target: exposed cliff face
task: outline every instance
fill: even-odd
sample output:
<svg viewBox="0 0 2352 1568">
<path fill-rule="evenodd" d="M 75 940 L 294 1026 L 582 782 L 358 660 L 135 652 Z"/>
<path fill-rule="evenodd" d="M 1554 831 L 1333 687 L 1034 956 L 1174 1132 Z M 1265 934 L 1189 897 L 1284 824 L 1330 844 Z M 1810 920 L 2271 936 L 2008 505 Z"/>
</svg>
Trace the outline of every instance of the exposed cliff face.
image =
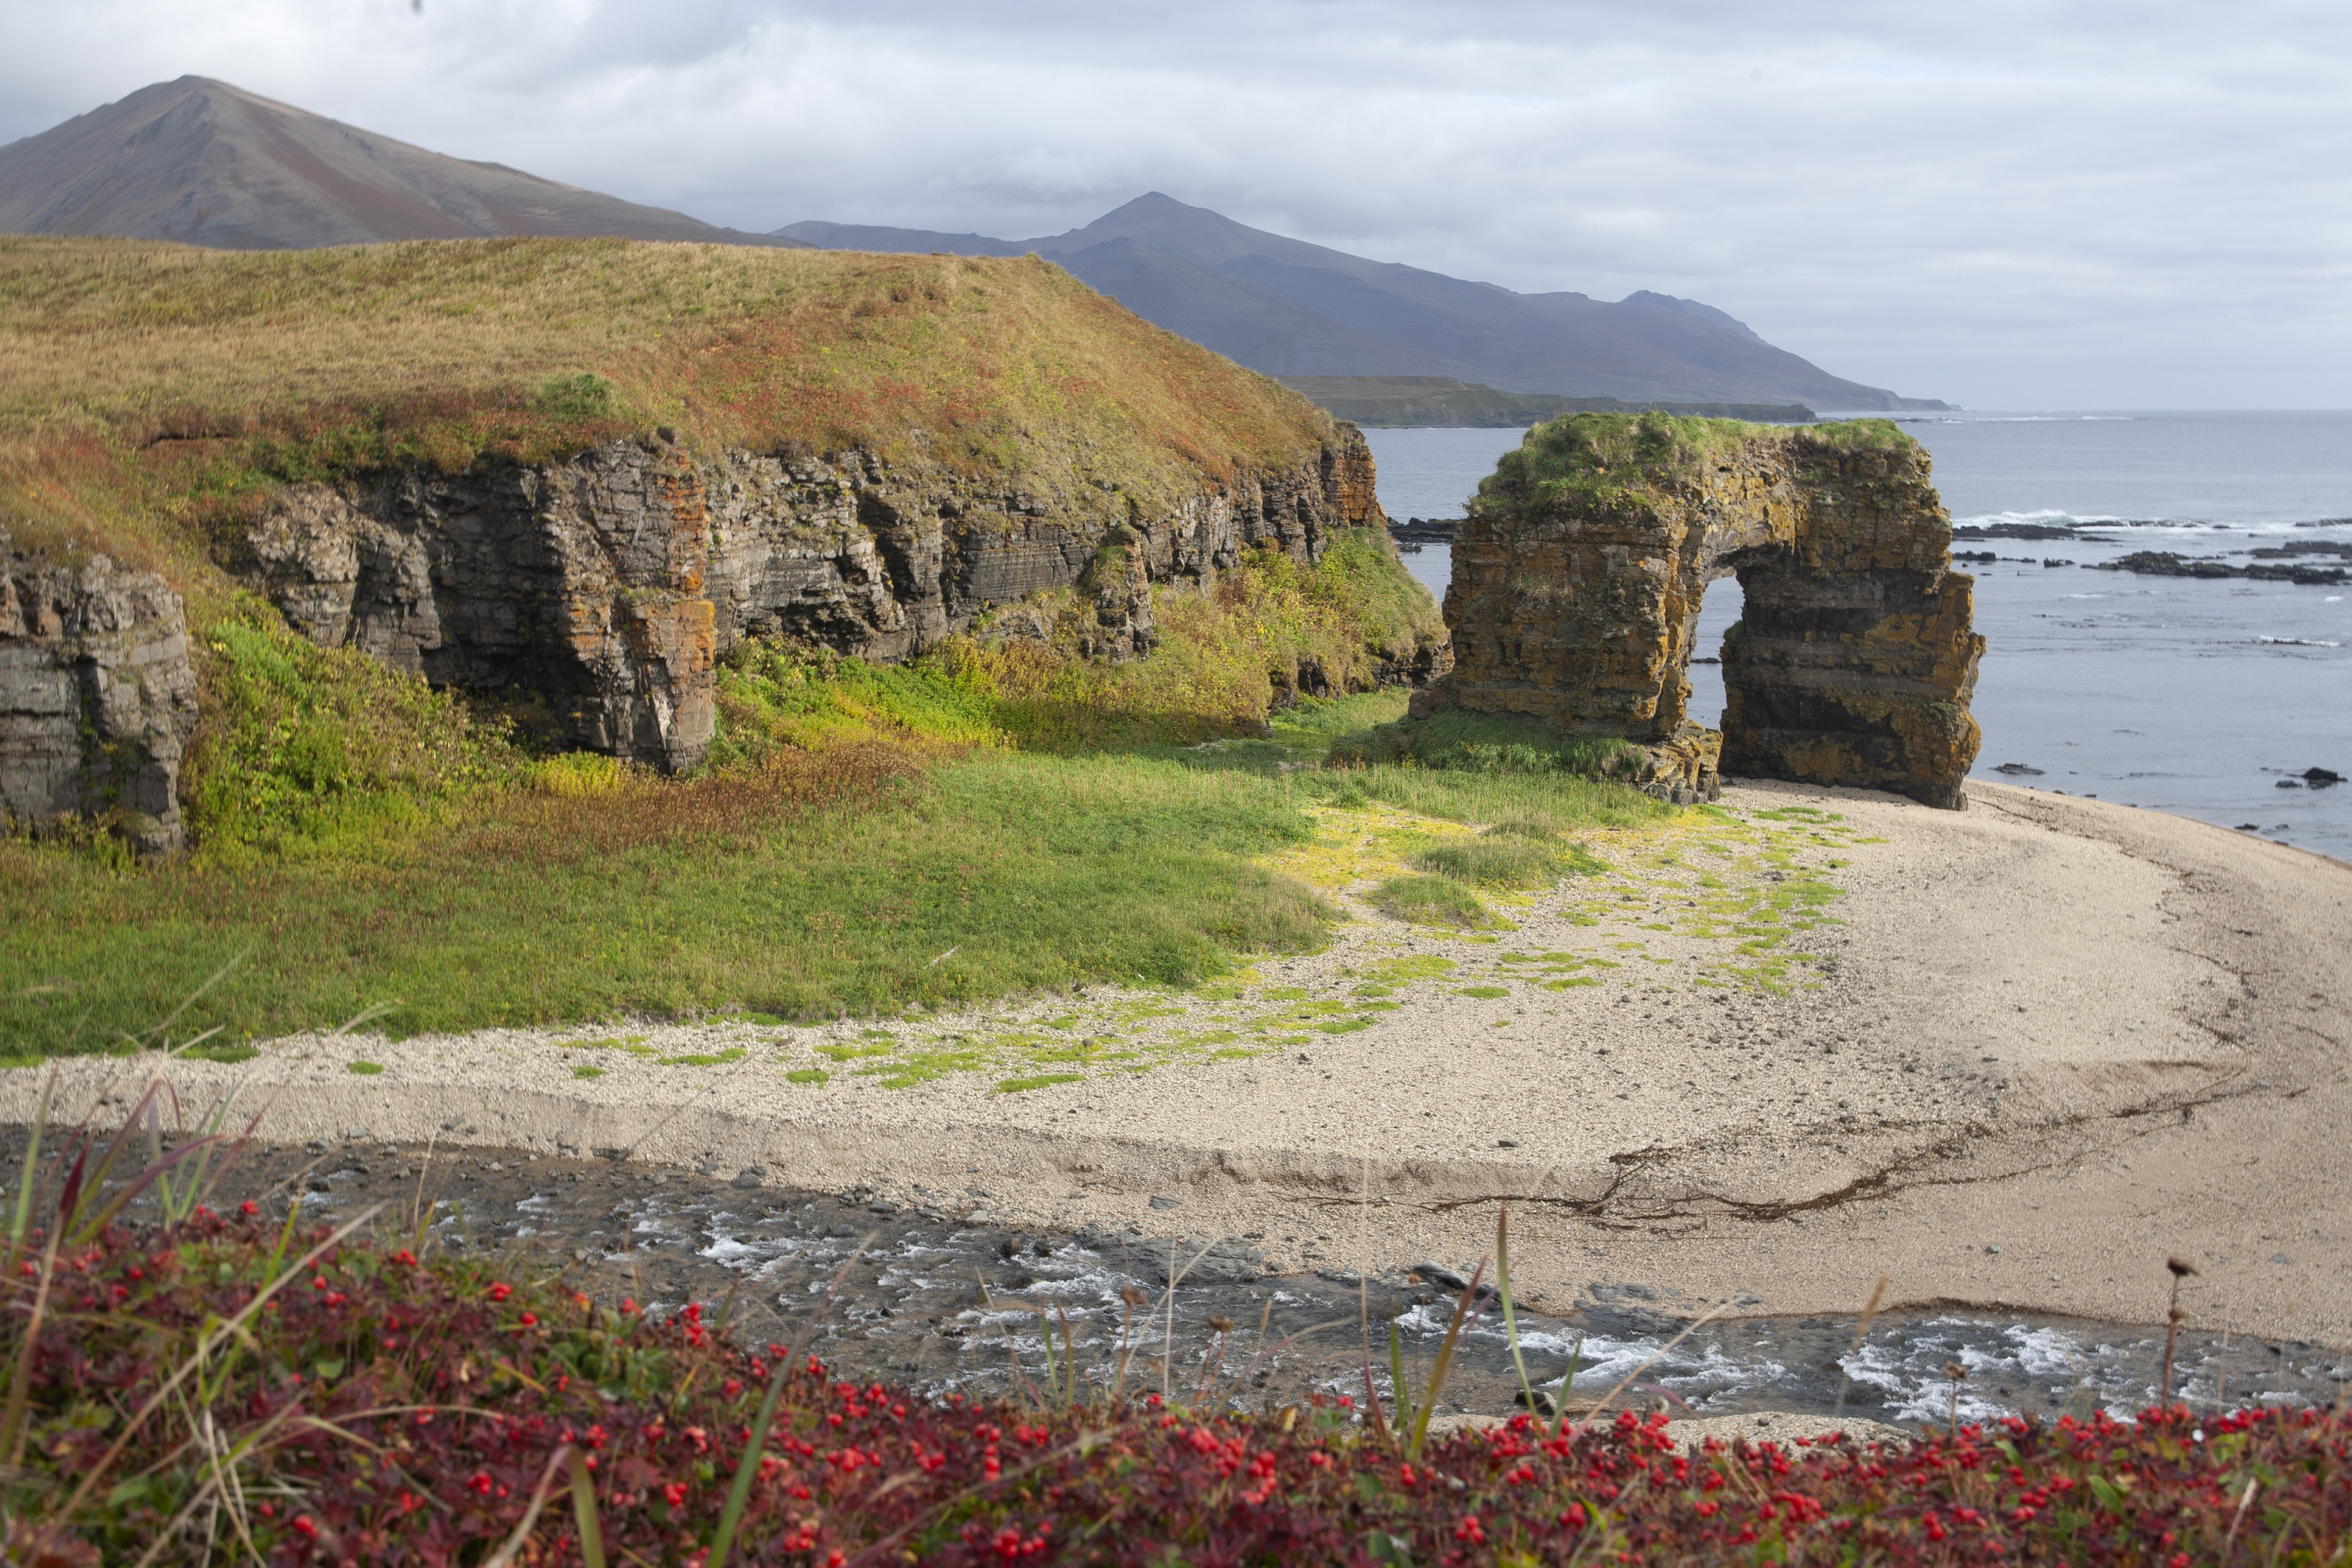
<svg viewBox="0 0 2352 1568">
<path fill-rule="evenodd" d="M 1026 598 L 1070 586 L 1093 597 L 1097 624 L 1084 652 L 1118 659 L 1150 650 L 1152 583 L 1205 583 L 1261 544 L 1311 563 L 1338 528 L 1382 525 L 1368 448 L 1350 426 L 1293 466 L 1242 472 L 1176 498 L 1135 496 L 1107 484 L 1038 493 L 852 454 L 799 462 L 739 452 L 701 458 L 667 441 L 610 442 L 559 463 L 291 488 L 248 538 L 258 573 L 290 624 L 319 644 L 351 647 L 444 686 L 543 693 L 577 745 L 680 769 L 698 760 L 714 733 L 713 662 L 745 635 L 784 634 L 882 663 L 913 656 L 992 613 L 995 629 L 1020 635 Z"/>
<path fill-rule="evenodd" d="M 181 601 L 157 574 L 122 569 L 101 555 L 68 566 L 10 552 L 0 531 L 0 826 L 47 830 L 70 816 L 110 825 L 145 854 L 173 853 L 184 841 L 176 787 L 182 753 L 195 724 L 197 705 Z"/>
<path fill-rule="evenodd" d="M 1688 668 L 1704 585 L 1736 572 L 1747 597 L 1742 621 L 1724 646 L 1728 705 L 1719 748 L 1722 771 L 1886 789 L 1955 808 L 1980 736 L 1967 709 L 1984 641 L 1970 630 L 1973 579 L 1949 570 L 1950 522 L 1932 485 L 1926 452 L 1890 431 L 1741 429 L 1718 422 L 1583 416 L 1541 428 L 1487 482 L 1457 535 L 1446 611 L 1458 663 L 1453 676 L 1415 703 L 1536 716 L 1569 733 L 1621 735 L 1651 749 L 1642 783 L 1673 800 L 1712 797 L 1718 739 L 1687 718 Z"/>
</svg>

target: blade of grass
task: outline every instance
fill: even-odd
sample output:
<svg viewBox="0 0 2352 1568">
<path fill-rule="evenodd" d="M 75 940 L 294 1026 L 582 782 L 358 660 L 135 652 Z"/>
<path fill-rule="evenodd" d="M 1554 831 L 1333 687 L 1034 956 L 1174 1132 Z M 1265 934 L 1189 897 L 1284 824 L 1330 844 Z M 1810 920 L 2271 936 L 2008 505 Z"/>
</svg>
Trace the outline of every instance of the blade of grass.
<svg viewBox="0 0 2352 1568">
<path fill-rule="evenodd" d="M 1699 1328 L 1728 1308 L 1730 1302 L 1726 1300 L 1707 1310 L 1612 1387 L 1584 1418 L 1578 1423 L 1580 1430 L 1588 1426 L 1607 1405 L 1644 1371 L 1671 1351 Z"/>
<path fill-rule="evenodd" d="M 1521 1346 L 1516 1332 L 1514 1311 L 1508 1272 L 1507 1224 L 1508 1220 L 1507 1203 L 1498 1207 L 1496 1257 L 1498 1292 L 1507 1340 L 1518 1375 L 1527 1407 L 1534 1412 L 1537 1408 L 1535 1395 L 1528 1374 Z"/>
<path fill-rule="evenodd" d="M 745 1450 L 738 1463 L 725 1505 L 705 1563 L 705 1568 L 724 1568 L 748 1503 L 751 1487 L 760 1465 L 776 1407 L 789 1375 L 788 1366 L 770 1367 L 769 1382 Z"/>
<path fill-rule="evenodd" d="M 1870 1326 L 1879 1308 L 1891 1276 L 1881 1275 L 1860 1317 L 1855 1335 L 1848 1355 L 1857 1354 L 1867 1335 Z M 1840 1360 L 1840 1386 L 1834 1407 L 1833 1420 L 1840 1418 L 1843 1404 L 1849 1389 L 1851 1375 Z"/>
<path fill-rule="evenodd" d="M 1476 1303 L 1488 1259 L 1482 1259 L 1457 1302 L 1455 1313 L 1433 1365 L 1428 1383 L 1417 1397 L 1418 1410 L 1407 1457 L 1417 1459 L 1425 1446 L 1428 1426 L 1441 1392 L 1449 1374 L 1463 1332 L 1479 1313 Z"/>
<path fill-rule="evenodd" d="M 1065 1415 L 1076 1406 L 1078 1395 L 1078 1371 L 1076 1365 L 1074 1332 L 1067 1317 L 1065 1305 L 1056 1302 L 1055 1311 L 1061 1323 L 1064 1346 L 1064 1358 L 1068 1373 L 1068 1395 L 1062 1403 Z"/>
<path fill-rule="evenodd" d="M 1586 1336 L 1580 1331 L 1572 1350 L 1567 1370 L 1562 1377 L 1555 1402 L 1555 1419 L 1551 1435 L 1552 1441 L 1557 1441 L 1563 1431 L 1566 1419 L 1568 1399 L 1572 1385 L 1581 1364 L 1581 1354 Z"/>
<path fill-rule="evenodd" d="M 36 1167 L 41 1144 L 60 1070 L 53 1062 L 51 1073 L 44 1084 L 35 1118 L 29 1130 L 27 1148 L 23 1163 L 9 1230 L 10 1257 L 12 1264 L 28 1229 L 32 1196 L 37 1177 Z"/>
<path fill-rule="evenodd" d="M 227 975 L 230 971 L 254 951 L 255 945 L 251 944 L 233 956 L 192 992 L 159 1023 L 136 1036 L 122 1036 L 122 1040 L 143 1051 L 148 1040 L 164 1036 L 176 1019 Z"/>
<path fill-rule="evenodd" d="M 1392 1378 L 1392 1398 L 1396 1406 L 1398 1449 L 1401 1454 L 1410 1444 L 1410 1436 L 1414 1423 L 1416 1401 L 1413 1388 L 1405 1373 L 1401 1352 L 1400 1332 L 1393 1319 L 1389 1327 L 1389 1349 Z"/>
<path fill-rule="evenodd" d="M 593 1481 L 583 1455 L 576 1448 L 571 1451 L 568 1462 L 575 1517 L 579 1531 L 584 1568 L 606 1568 L 606 1558 Z M 785 1373 L 778 1368 L 774 1375 L 779 1382 Z"/>
<path fill-rule="evenodd" d="M 1377 1439 L 1385 1446 L 1393 1446 L 1373 1378 L 1372 1352 L 1368 1325 L 1368 1288 L 1364 1274 L 1359 1269 L 1359 1331 L 1362 1342 L 1362 1374 L 1367 1399 L 1367 1415 Z"/>
<path fill-rule="evenodd" d="M 22 1469 L 24 1446 L 28 1431 L 29 1376 L 54 1279 L 59 1240 L 58 1227 L 51 1227 L 43 1250 L 33 1303 L 25 1329 L 11 1363 L 5 1414 L 0 1416 L 0 1452 L 5 1454 L 7 1468 L 12 1472 Z"/>
</svg>

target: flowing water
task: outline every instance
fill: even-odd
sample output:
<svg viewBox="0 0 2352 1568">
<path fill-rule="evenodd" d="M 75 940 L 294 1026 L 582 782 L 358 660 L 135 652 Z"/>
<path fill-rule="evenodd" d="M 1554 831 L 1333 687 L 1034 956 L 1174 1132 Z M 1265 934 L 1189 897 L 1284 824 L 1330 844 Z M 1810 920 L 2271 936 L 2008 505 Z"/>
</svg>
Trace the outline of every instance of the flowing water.
<svg viewBox="0 0 2352 1568">
<path fill-rule="evenodd" d="M 1954 549 L 1996 554 L 1996 563 L 1964 564 L 1977 578 L 1977 625 L 1989 642 L 1973 708 L 1985 736 L 1975 774 L 2181 814 L 2352 859 L 2352 786 L 2309 789 L 2301 776 L 2314 767 L 2352 777 L 2352 586 L 2142 576 L 2094 568 L 2135 551 L 2164 551 L 2248 564 L 2251 551 L 2292 544 L 2352 544 L 2352 413 L 1948 414 L 1899 418 L 1934 456 L 1936 482 L 1959 528 L 2082 524 L 2088 537 L 1962 539 Z M 1522 438 L 1518 430 L 1367 430 L 1380 469 L 1381 500 L 1393 516 L 1453 517 L 1497 458 Z M 1700 613 L 1699 657 L 1710 657 L 1740 611 L 1736 581 L 1712 586 Z M 1704 720 L 1722 710 L 1720 666 L 1693 662 L 1691 714 Z M 1442 596 L 1450 568 L 1445 545 L 1406 555 L 1412 573 Z"/>
<path fill-rule="evenodd" d="M 1136 1231 L 1039 1234 L 874 1200 L 761 1185 L 756 1174 L 357 1141 L 259 1148 L 234 1168 L 217 1202 L 256 1198 L 272 1216 L 296 1194 L 309 1219 L 330 1222 L 381 1203 L 380 1227 L 403 1243 L 421 1233 L 451 1252 L 494 1258 L 513 1269 L 555 1268 L 607 1305 L 630 1296 L 658 1315 L 695 1299 L 714 1304 L 746 1339 L 786 1341 L 812 1324 L 812 1348 L 843 1375 L 889 1377 L 929 1393 L 1022 1394 L 1050 1387 L 1049 1352 L 1100 1389 L 1160 1390 L 1250 1407 L 1291 1403 L 1310 1392 L 1363 1398 L 1369 1343 L 1373 1388 L 1389 1401 L 1388 1324 L 1396 1323 L 1408 1383 L 1423 1380 L 1461 1295 L 1444 1267 L 1409 1258 L 1366 1281 L 1325 1274 L 1269 1275 L 1247 1242 Z M 1518 1342 L 1530 1381 L 1547 1394 L 1575 1361 L 1568 1409 L 1577 1413 L 1622 1386 L 1617 1405 L 1714 1415 L 1769 1410 L 1822 1411 L 1913 1426 L 1948 1420 L 1954 1405 L 1947 1365 L 1964 1366 L 1957 1414 L 2130 1412 L 2157 1396 L 2163 1331 L 2053 1316 L 1936 1310 L 1882 1313 L 1857 1346 L 1855 1317 L 1724 1317 L 1676 1342 L 1701 1303 L 1605 1282 L 1588 1287 L 1565 1314 L 1517 1313 Z M 2304 1343 L 2237 1338 L 2191 1327 L 2176 1348 L 2176 1385 L 2194 1404 L 2333 1401 L 2352 1375 L 2352 1357 Z M 1519 1372 L 1491 1295 L 1472 1321 L 1442 1407 L 1498 1416 L 1516 1407 Z M 22 1129 L 0 1137 L 0 1153 L 22 1157 Z"/>
</svg>

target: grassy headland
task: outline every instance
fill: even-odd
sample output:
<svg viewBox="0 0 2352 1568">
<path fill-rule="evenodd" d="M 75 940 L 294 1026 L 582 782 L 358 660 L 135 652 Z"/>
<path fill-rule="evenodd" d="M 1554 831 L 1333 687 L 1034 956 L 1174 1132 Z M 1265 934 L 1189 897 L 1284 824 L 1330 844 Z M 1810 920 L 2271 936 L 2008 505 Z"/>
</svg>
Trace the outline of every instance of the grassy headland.
<svg viewBox="0 0 2352 1568">
<path fill-rule="evenodd" d="M 821 453 L 853 449 L 1039 486 L 1107 483 L 1140 498 L 1193 493 L 1202 476 L 1315 452 L 1333 427 L 1299 397 L 1137 318 L 1044 263 L 524 239 L 243 255 L 104 240 L 0 240 L 0 514 L 20 548 L 97 549 L 164 572 L 187 597 L 204 711 L 181 785 L 195 851 L 174 864 L 135 866 L 106 844 L 0 843 L 0 1054 L 22 1057 L 213 1035 L 208 1048 L 341 1021 L 374 1007 L 394 1033 L 649 1013 L 893 1011 L 1098 980 L 1186 984 L 1256 952 L 1316 946 L 1334 913 L 1312 891 L 1254 862 L 1313 832 L 1305 804 L 1353 799 L 1468 820 L 1639 818 L 1659 808 L 1561 763 L 1398 741 L 1399 695 L 1287 706 L 1310 667 L 1341 692 L 1372 686 L 1382 658 L 1436 626 L 1436 609 L 1376 533 L 1343 534 L 1314 565 L 1255 553 L 1207 594 L 1160 591 L 1152 657 L 1117 666 L 1080 658 L 1073 637 L 1006 643 L 980 626 L 911 664 L 886 669 L 790 644 L 745 643 L 720 670 L 718 742 L 697 776 L 665 781 L 597 757 L 536 755 L 504 718 L 345 651 L 313 647 L 236 576 L 230 540 L 276 486 L 295 480 L 533 460 L 665 425 L 688 447 Z M 1354 767 L 1319 771 L 1335 742 Z M 1073 632 L 1092 608 L 1065 593 Z"/>
<path fill-rule="evenodd" d="M 220 253 L 146 241 L 0 238 L 0 514 L 24 545 L 78 540 L 206 587 L 214 524 L 277 482 L 417 465 L 459 471 L 488 458 L 531 461 L 665 424 L 693 449 L 866 453 L 971 472 L 1001 472 L 1035 486 L 1099 479 L 1144 499 L 1192 491 L 1200 474 L 1311 454 L 1331 425 L 1306 400 L 1145 321 L 1045 262 L 550 239 L 410 243 L 299 252 Z"/>
</svg>

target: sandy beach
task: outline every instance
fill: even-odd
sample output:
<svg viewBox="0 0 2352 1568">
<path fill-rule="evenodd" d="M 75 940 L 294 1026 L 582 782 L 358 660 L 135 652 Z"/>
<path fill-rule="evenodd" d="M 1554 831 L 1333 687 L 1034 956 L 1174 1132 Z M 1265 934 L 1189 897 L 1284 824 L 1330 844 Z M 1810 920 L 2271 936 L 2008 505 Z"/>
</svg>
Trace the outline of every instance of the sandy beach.
<svg viewBox="0 0 2352 1568">
<path fill-rule="evenodd" d="M 1886 1274 L 1888 1305 L 1957 1303 L 2151 1323 L 2164 1315 L 2170 1254 L 2197 1267 L 2182 1300 L 2200 1323 L 2352 1346 L 2352 1137 L 2344 1058 L 2352 945 L 2352 866 L 2180 818 L 2018 788 L 1974 785 L 1964 813 L 1860 792 L 1744 782 L 1668 830 L 1582 838 L 1601 867 L 1544 895 L 1497 901 L 1510 928 L 1475 934 L 1407 928 L 1356 900 L 1406 837 L 1468 830 L 1375 810 L 1326 812 L 1319 841 L 1285 860 L 1353 915 L 1324 954 L 1275 960 L 1199 992 L 1097 992 L 963 1013 L 796 1028 L 758 1018 L 415 1037 L 291 1037 L 239 1063 L 79 1058 L 64 1066 L 60 1105 L 125 1104 L 159 1064 L 187 1104 L 233 1092 L 270 1139 L 420 1140 L 689 1164 L 1011 1226 L 1249 1240 L 1276 1269 L 1389 1270 L 1433 1258 L 1466 1270 L 1492 1246 L 1497 1203 L 1512 1204 L 1514 1278 L 1532 1304 L 1566 1312 L 1594 1288 L 1641 1284 L 1689 1311 L 1854 1312 Z M 0 1118 L 29 1120 L 47 1068 L 0 1074 Z"/>
</svg>

